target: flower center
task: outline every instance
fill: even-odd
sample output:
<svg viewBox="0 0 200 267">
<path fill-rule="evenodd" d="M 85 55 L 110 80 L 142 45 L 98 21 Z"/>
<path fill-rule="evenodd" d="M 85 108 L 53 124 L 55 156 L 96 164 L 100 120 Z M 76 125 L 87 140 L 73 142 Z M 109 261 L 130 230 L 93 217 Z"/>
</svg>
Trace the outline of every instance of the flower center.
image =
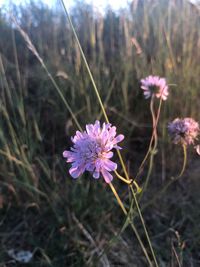
<svg viewBox="0 0 200 267">
<path fill-rule="evenodd" d="M 185 137 L 185 131 L 180 131 L 179 135 L 183 138 Z"/>
<path fill-rule="evenodd" d="M 149 88 L 152 94 L 156 94 L 159 93 L 159 89 L 158 86 L 152 85 L 150 85 Z"/>
<path fill-rule="evenodd" d="M 92 161 L 90 160 L 95 160 L 101 155 L 102 151 L 100 144 L 94 140 L 89 140 L 85 145 L 82 156 L 84 157 L 86 161 L 88 160 Z"/>
</svg>

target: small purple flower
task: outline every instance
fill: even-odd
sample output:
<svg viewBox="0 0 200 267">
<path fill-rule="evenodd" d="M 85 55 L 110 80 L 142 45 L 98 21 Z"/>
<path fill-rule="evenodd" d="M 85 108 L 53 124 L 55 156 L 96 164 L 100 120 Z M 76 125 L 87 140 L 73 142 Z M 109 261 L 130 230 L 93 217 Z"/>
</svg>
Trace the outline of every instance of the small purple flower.
<svg viewBox="0 0 200 267">
<path fill-rule="evenodd" d="M 158 76 L 153 76 L 151 75 L 145 78 L 146 79 L 141 79 L 141 89 L 144 90 L 144 95 L 146 99 L 151 98 L 149 97 L 156 96 L 157 98 L 161 98 L 162 100 L 166 100 L 168 96 L 169 92 L 168 91 L 168 86 L 165 78 L 161 78 Z"/>
<path fill-rule="evenodd" d="M 180 143 L 184 145 L 194 145 L 195 142 L 198 138 L 199 133 L 200 135 L 200 130 L 198 122 L 191 118 L 186 118 L 182 119 L 176 118 L 174 121 L 168 124 L 168 130 L 174 144 L 176 144 Z M 198 145 L 196 149 L 197 151 L 198 154 Z"/>
<path fill-rule="evenodd" d="M 112 148 L 119 149 L 121 148 L 116 144 L 120 142 L 124 139 L 123 135 L 116 135 L 116 127 L 108 123 L 103 123 L 102 129 L 99 121 L 96 121 L 95 124 L 90 124 L 86 125 L 86 131 L 83 132 L 77 131 L 75 136 L 71 138 L 71 139 L 74 144 L 70 151 L 63 151 L 63 157 L 67 158 L 67 162 L 73 163 L 69 171 L 70 175 L 74 178 L 77 178 L 86 171 L 91 172 L 94 178 L 97 179 L 102 175 L 106 182 L 106 183 L 110 183 L 114 177 L 109 173 L 117 169 L 117 164 L 110 160 L 113 156 L 113 152 L 110 150 L 114 149 Z"/>
</svg>

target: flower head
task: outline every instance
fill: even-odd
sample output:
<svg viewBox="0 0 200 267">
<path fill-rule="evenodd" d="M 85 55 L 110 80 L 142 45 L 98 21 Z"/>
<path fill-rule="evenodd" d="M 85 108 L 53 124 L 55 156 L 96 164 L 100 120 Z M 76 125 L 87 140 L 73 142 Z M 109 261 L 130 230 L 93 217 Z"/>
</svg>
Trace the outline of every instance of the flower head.
<svg viewBox="0 0 200 267">
<path fill-rule="evenodd" d="M 74 178 L 77 178 L 86 171 L 91 172 L 94 178 L 97 179 L 99 178 L 101 174 L 107 183 L 111 182 L 113 178 L 112 174 L 109 173 L 117 169 L 117 164 L 110 160 L 113 156 L 113 152 L 110 150 L 114 149 L 112 148 L 119 149 L 121 148 L 116 144 L 124 139 L 123 135 L 116 135 L 116 127 L 111 125 L 110 123 L 103 123 L 102 129 L 99 121 L 96 121 L 95 124 L 90 124 L 86 125 L 86 131 L 83 132 L 77 131 L 75 136 L 71 139 L 74 144 L 70 151 L 63 151 L 63 157 L 67 158 L 67 162 L 73 163 L 69 171 L 70 175 Z"/>
<path fill-rule="evenodd" d="M 200 130 L 198 122 L 191 118 L 186 118 L 182 119 L 176 118 L 174 121 L 168 124 L 168 130 L 174 144 L 176 144 L 180 143 L 184 145 L 190 145 L 190 144 L 194 145 L 194 143 L 197 139 L 199 134 L 200 134 Z"/>
<path fill-rule="evenodd" d="M 166 100 L 168 96 L 169 92 L 168 91 L 168 86 L 166 82 L 165 78 L 161 78 L 158 76 L 153 76 L 151 75 L 147 77 L 146 78 L 141 80 L 141 89 L 144 90 L 144 95 L 146 99 L 150 98 L 152 96 L 156 96 L 157 98 L 161 98 L 162 100 Z"/>
</svg>

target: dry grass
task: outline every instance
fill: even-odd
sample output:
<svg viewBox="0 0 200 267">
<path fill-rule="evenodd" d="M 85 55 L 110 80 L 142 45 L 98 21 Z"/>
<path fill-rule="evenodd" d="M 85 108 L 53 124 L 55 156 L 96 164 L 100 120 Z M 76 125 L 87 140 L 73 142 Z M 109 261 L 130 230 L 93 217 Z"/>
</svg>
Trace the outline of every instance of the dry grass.
<svg viewBox="0 0 200 267">
<path fill-rule="evenodd" d="M 66 100 L 74 116 L 82 127 L 87 123 L 103 117 L 76 43 L 62 9 L 50 10 L 45 5 L 33 3 L 23 7 L 12 7 L 13 13 L 22 29 L 28 34 L 36 52 L 32 53 L 15 27 L 11 27 L 11 19 L 1 13 L 0 18 L 0 197 L 0 266 L 22 266 L 13 262 L 6 252 L 12 248 L 34 251 L 34 257 L 29 266 L 145 266 L 145 260 L 135 238 L 129 228 L 119 235 L 124 219 L 110 191 L 103 182 L 93 180 L 88 174 L 77 181 L 73 181 L 68 174 L 66 165 L 61 155 L 63 150 L 70 146 L 70 137 L 77 128 L 61 96 Z M 149 114 L 149 103 L 144 100 L 139 88 L 139 79 L 151 73 L 165 76 L 170 84 L 170 96 L 163 108 L 159 125 L 159 145 L 153 168 L 149 187 L 141 203 L 142 209 L 150 202 L 172 175 L 178 173 L 182 163 L 181 151 L 170 144 L 166 131 L 166 123 L 178 116 L 191 116 L 199 121 L 200 99 L 199 83 L 200 63 L 200 23 L 198 7 L 181 0 L 144 1 L 135 1 L 126 9 L 117 14 L 109 9 L 104 17 L 96 13 L 87 4 L 77 5 L 71 12 L 73 21 L 110 119 L 126 137 L 123 145 L 124 149 L 123 155 L 126 159 L 131 176 L 135 175 L 147 149 L 151 131 L 151 118 Z M 199 258 L 200 234 L 198 227 L 200 221 L 199 202 L 199 158 L 189 151 L 189 158 L 185 175 L 143 211 L 160 266 L 179 266 L 196 267 L 200 265 Z M 114 181 L 125 202 L 128 201 L 126 188 L 120 181 Z M 41 62 L 45 65 L 59 89 L 61 94 L 55 89 L 55 85 L 41 66 Z M 139 184 L 143 183 L 147 168 L 138 180 Z M 136 217 L 136 224 L 143 239 L 143 234 Z M 97 257 L 105 250 L 103 257 Z M 35 57 L 36 53 L 40 60 Z"/>
</svg>

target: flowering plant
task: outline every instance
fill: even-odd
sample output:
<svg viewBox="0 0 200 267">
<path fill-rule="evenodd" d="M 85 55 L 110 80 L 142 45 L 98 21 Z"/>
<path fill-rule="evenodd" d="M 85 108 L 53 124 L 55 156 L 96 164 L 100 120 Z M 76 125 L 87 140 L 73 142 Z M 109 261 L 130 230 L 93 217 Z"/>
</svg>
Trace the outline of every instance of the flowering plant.
<svg viewBox="0 0 200 267">
<path fill-rule="evenodd" d="M 165 78 L 161 78 L 158 76 L 153 76 L 151 75 L 145 78 L 146 79 L 141 79 L 141 89 L 144 91 L 144 95 L 146 99 L 150 98 L 152 96 L 157 96 L 155 97 L 160 98 L 163 100 L 167 100 L 168 94 L 169 94 L 168 90 L 168 86 Z"/>
<path fill-rule="evenodd" d="M 192 145 L 193 145 L 199 155 L 200 153 L 200 146 L 195 144 L 198 139 L 200 132 L 200 128 L 198 122 L 197 122 L 192 118 L 186 117 L 188 118 L 181 119 L 177 118 L 170 123 L 168 125 L 168 130 L 171 137 L 173 143 L 176 144 L 181 144 L 185 146 Z"/>
<path fill-rule="evenodd" d="M 98 120 L 94 124 L 90 124 L 86 125 L 86 131 L 83 132 L 77 131 L 75 136 L 71 139 L 74 144 L 70 151 L 67 150 L 63 152 L 63 156 L 68 159 L 66 161 L 72 163 L 72 166 L 69 171 L 70 175 L 74 178 L 77 178 L 86 171 L 91 172 L 94 178 L 98 179 L 101 173 L 106 183 L 110 183 L 113 178 L 111 171 L 115 171 L 117 168 L 117 164 L 110 160 L 113 156 L 112 149 L 120 149 L 120 147 L 116 144 L 120 142 L 124 139 L 123 135 L 116 135 L 116 127 L 111 125 L 110 123 L 103 123 L 102 129 Z"/>
</svg>

